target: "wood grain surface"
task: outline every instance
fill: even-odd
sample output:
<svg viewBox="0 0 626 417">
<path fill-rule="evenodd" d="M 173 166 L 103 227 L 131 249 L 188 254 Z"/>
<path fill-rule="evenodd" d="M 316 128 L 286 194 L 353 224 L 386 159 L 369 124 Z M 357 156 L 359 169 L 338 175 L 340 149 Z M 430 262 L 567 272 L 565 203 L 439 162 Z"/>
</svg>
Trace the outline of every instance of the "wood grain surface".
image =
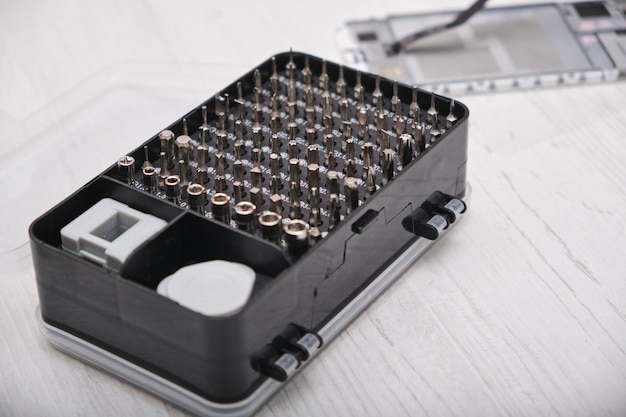
<svg viewBox="0 0 626 417">
<path fill-rule="evenodd" d="M 410 269 L 303 372 L 264 407 L 258 416 L 625 416 L 626 407 L 626 82 L 460 97 L 470 109 L 469 180 L 473 187 L 472 206 L 463 222 Z M 464 7 L 469 0 L 449 0 L 429 3 L 404 1 L 226 2 L 187 0 L 173 2 L 112 0 L 105 2 L 69 0 L 52 1 L 6 0 L 0 1 L 0 195 L 7 196 L 27 178 L 33 192 L 4 209 L 0 227 L 8 243 L 16 223 L 24 226 L 111 163 L 110 155 L 98 149 L 87 157 L 70 132 L 79 119 L 91 126 L 103 117 L 87 86 L 96 84 L 100 73 L 114 76 L 134 63 L 144 68 L 173 67 L 179 72 L 225 64 L 246 69 L 289 47 L 334 60 L 341 59 L 334 43 L 335 30 L 345 20 L 421 10 Z M 0 251 L 0 416 L 185 416 L 184 412 L 146 393 L 53 349 L 38 331 L 34 313 L 38 300 L 28 246 L 17 238 L 17 246 Z M 68 148 L 52 167 L 31 166 L 10 170 L 17 156 L 28 163 L 30 152 L 46 149 L 46 136 L 67 135 Z M 154 115 L 141 129 L 155 129 L 169 122 Z M 51 171 L 57 187 L 37 187 Z M 121 149 L 130 149 L 145 138 L 129 138 Z M 80 105 L 86 115 L 78 119 L 73 106 Z M 213 91 L 200 91 L 198 97 L 209 97 Z"/>
</svg>

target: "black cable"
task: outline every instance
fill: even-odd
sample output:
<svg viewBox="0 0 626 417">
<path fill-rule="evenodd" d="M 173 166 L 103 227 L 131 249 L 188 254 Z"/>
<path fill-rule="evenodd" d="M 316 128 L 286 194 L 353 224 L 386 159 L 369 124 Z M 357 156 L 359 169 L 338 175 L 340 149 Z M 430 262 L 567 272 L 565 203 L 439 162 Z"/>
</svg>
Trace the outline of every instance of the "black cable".
<svg viewBox="0 0 626 417">
<path fill-rule="evenodd" d="M 392 56 L 397 54 L 408 47 L 412 43 L 419 39 L 441 32 L 448 30 L 464 23 L 478 11 L 483 8 L 487 1 L 488 0 L 477 0 L 467 9 L 459 13 L 454 20 L 446 24 L 443 24 L 422 30 L 406 36 L 399 40 L 385 47 L 387 56 Z"/>
</svg>

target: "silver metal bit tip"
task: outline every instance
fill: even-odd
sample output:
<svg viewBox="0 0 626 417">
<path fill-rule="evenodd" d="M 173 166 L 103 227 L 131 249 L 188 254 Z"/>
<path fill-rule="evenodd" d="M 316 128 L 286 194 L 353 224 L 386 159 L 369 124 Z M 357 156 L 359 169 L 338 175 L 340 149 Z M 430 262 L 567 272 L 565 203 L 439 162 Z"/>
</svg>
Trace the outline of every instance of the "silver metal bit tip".
<svg viewBox="0 0 626 417">
<path fill-rule="evenodd" d="M 409 164 L 413 158 L 414 154 L 413 139 L 411 135 L 405 133 L 401 135 L 399 139 L 398 152 L 398 170 L 401 170 Z"/>
<path fill-rule="evenodd" d="M 250 199 L 252 203 L 256 206 L 256 210 L 255 211 L 257 214 L 261 212 L 263 206 L 264 200 L 263 196 L 262 189 L 258 187 L 253 187 L 249 190 L 250 194 Z"/>
<path fill-rule="evenodd" d="M 290 160 L 289 158 L 289 180 L 292 182 L 297 182 L 299 186 L 300 180 L 300 168 L 299 159 L 295 158 L 291 158 Z"/>
<path fill-rule="evenodd" d="M 353 177 L 346 177 L 344 181 L 344 194 L 346 202 L 346 213 L 349 214 L 357 208 L 359 204 L 358 185 L 357 179 Z"/>
<path fill-rule="evenodd" d="M 189 135 L 188 125 L 187 123 L 187 119 L 185 118 L 182 119 L 183 129 L 183 135 Z"/>
<path fill-rule="evenodd" d="M 225 176 L 221 175 L 215 175 L 214 180 L 214 188 L 216 192 L 221 192 L 225 190 L 226 188 L 226 180 Z"/>
<path fill-rule="evenodd" d="M 450 129 L 456 122 L 458 120 L 456 115 L 455 114 L 455 100 L 451 99 L 449 111 L 449 113 L 446 118 L 446 129 Z"/>
<path fill-rule="evenodd" d="M 274 95 L 278 95 L 279 81 L 277 70 L 276 58 L 272 56 L 272 74 L 270 77 L 270 84 L 271 94 Z"/>
<path fill-rule="evenodd" d="M 280 176 L 280 166 L 281 158 L 279 154 L 275 153 L 271 153 L 269 158 L 270 174 L 272 176 Z"/>
<path fill-rule="evenodd" d="M 241 201 L 235 204 L 234 209 L 234 219 L 236 224 L 238 228 L 244 231 L 254 234 L 255 230 L 255 223 L 256 217 L 255 213 L 257 209 L 255 205 L 248 201 Z"/>
<path fill-rule="evenodd" d="M 252 187 L 261 188 L 263 180 L 262 171 L 261 166 L 257 165 L 250 169 L 250 176 Z"/>
<path fill-rule="evenodd" d="M 245 194 L 245 190 L 243 181 L 239 181 L 235 180 L 232 185 L 233 185 L 233 191 L 234 203 L 238 203 L 242 201 Z"/>
<path fill-rule="evenodd" d="M 394 168 L 393 151 L 390 149 L 385 149 L 382 154 L 382 159 L 381 163 L 383 171 L 382 185 L 386 185 L 390 181 L 393 179 L 394 173 Z"/>
<path fill-rule="evenodd" d="M 179 186 L 181 189 L 181 196 L 184 198 L 188 197 L 187 196 L 187 188 L 189 184 L 189 177 L 187 174 L 188 170 L 188 166 L 185 162 L 185 161 L 181 159 L 181 160 L 178 161 L 179 175 L 180 181 Z"/>
<path fill-rule="evenodd" d="M 170 169 L 173 165 L 174 148 L 175 134 L 170 130 L 165 130 L 160 132 L 159 136 L 161 152 L 165 152 L 167 162 L 166 166 Z"/>
<path fill-rule="evenodd" d="M 346 92 L 347 84 L 344 77 L 344 69 L 343 65 L 339 65 L 339 75 L 336 83 L 337 93 L 343 98 L 347 97 L 346 96 Z"/>
<path fill-rule="evenodd" d="M 433 119 L 438 113 L 436 107 L 435 99 L 435 95 L 436 94 L 432 93 L 431 98 L 431 105 L 429 109 L 427 111 L 427 121 L 428 123 L 432 123 Z"/>
<path fill-rule="evenodd" d="M 254 87 L 260 91 L 262 91 L 262 83 L 260 70 L 258 68 L 256 69 L 255 69 L 253 73 L 253 77 L 255 85 L 256 86 Z"/>
<path fill-rule="evenodd" d="M 361 82 L 362 74 L 361 76 L 361 71 L 357 71 L 356 76 L 356 82 L 354 88 L 354 99 L 361 101 L 361 92 L 364 90 Z"/>
<path fill-rule="evenodd" d="M 288 143 L 288 155 L 290 159 L 297 159 L 298 157 L 299 152 L 298 143 L 295 139 L 291 139 Z"/>
<path fill-rule="evenodd" d="M 438 115 L 436 112 L 433 116 L 431 124 L 430 135 L 430 142 L 432 143 L 436 141 L 441 135 L 442 133 L 440 129 L 439 128 L 439 120 Z"/>
<path fill-rule="evenodd" d="M 205 214 L 206 194 L 206 189 L 203 185 L 194 183 L 195 184 L 190 184 L 187 188 L 188 201 L 190 210 L 192 210 L 198 213 L 203 215 Z"/>
<path fill-rule="evenodd" d="M 142 183 L 145 191 L 150 193 L 154 193 L 157 188 L 157 174 L 155 168 L 152 166 L 147 166 L 142 168 Z"/>
<path fill-rule="evenodd" d="M 413 88 L 412 95 L 412 100 L 409 106 L 409 117 L 412 118 L 418 122 L 420 122 L 421 116 L 421 111 L 418 102 L 418 89 L 415 85 Z"/>
<path fill-rule="evenodd" d="M 230 199 L 228 195 L 224 193 L 218 192 L 213 195 L 210 200 L 211 210 L 214 219 L 221 222 L 228 224 L 230 223 L 231 212 L 230 203 Z"/>
<path fill-rule="evenodd" d="M 234 161 L 233 166 L 233 180 L 236 181 L 242 181 L 244 180 L 244 176 L 245 168 L 242 160 L 238 159 Z"/>
<path fill-rule="evenodd" d="M 309 233 L 310 227 L 305 221 L 298 219 L 291 219 L 284 225 L 284 235 L 289 253 L 293 256 L 298 256 L 303 254 L 308 249 L 309 243 Z"/>
<path fill-rule="evenodd" d="M 161 167 L 159 173 L 159 186 L 161 189 L 165 189 L 165 179 L 171 175 L 171 174 L 168 167 L 168 158 L 165 151 L 161 151 L 160 154 Z"/>
<path fill-rule="evenodd" d="M 309 144 L 307 148 L 307 163 L 310 164 L 319 164 L 319 148 L 317 144 Z"/>
<path fill-rule="evenodd" d="M 393 94 L 391 99 L 391 103 L 392 109 L 396 109 L 397 104 L 399 100 L 398 93 L 398 82 L 394 80 L 393 85 Z"/>
<path fill-rule="evenodd" d="M 375 84 L 375 88 L 372 94 L 373 103 L 376 107 L 380 102 L 382 105 L 382 99 L 383 95 L 380 86 L 380 76 L 377 76 Z"/>
<path fill-rule="evenodd" d="M 376 186 L 376 177 L 375 170 L 373 166 L 369 166 L 366 171 L 365 188 L 365 197 L 366 199 L 373 195 L 376 191 L 377 187 Z"/>
<path fill-rule="evenodd" d="M 361 152 L 362 156 L 361 157 L 363 161 L 363 165 L 366 167 L 373 166 L 374 162 L 374 150 L 373 145 L 371 142 L 367 142 L 363 144 Z"/>
<path fill-rule="evenodd" d="M 278 244 L 280 241 L 283 229 L 282 224 L 282 217 L 277 213 L 273 211 L 265 211 L 260 214 L 258 219 L 262 236 L 265 239 L 274 243 Z"/>
<path fill-rule="evenodd" d="M 269 198 L 270 202 L 270 210 L 274 212 L 282 215 L 283 209 L 283 201 L 281 195 L 277 193 L 273 193 Z"/>
<path fill-rule="evenodd" d="M 176 204 L 180 204 L 180 200 L 181 192 L 179 184 L 180 184 L 180 178 L 175 175 L 170 175 L 165 180 L 165 186 L 166 196 L 167 200 Z"/>
<path fill-rule="evenodd" d="M 290 208 L 289 217 L 292 219 L 298 219 L 302 217 L 300 197 L 301 190 L 299 182 L 290 181 L 290 189 L 289 193 L 290 201 Z"/>
<path fill-rule="evenodd" d="M 149 158 L 149 149 L 147 145 L 145 145 L 143 149 L 144 149 L 144 161 L 142 165 L 142 169 L 147 167 L 151 167 L 153 166 Z"/>
<path fill-rule="evenodd" d="M 339 195 L 335 193 L 331 193 L 328 197 L 329 226 L 329 231 L 335 228 L 339 224 L 341 220 L 340 209 L 340 202 Z"/>
<path fill-rule="evenodd" d="M 339 190 L 338 175 L 337 171 L 333 170 L 328 170 L 326 174 L 326 183 L 327 193 L 328 195 L 335 194 L 339 195 Z"/>
<path fill-rule="evenodd" d="M 308 185 L 309 189 L 315 188 L 319 188 L 320 182 L 320 168 L 318 164 L 316 163 L 312 163 L 307 165 L 307 177 Z"/>
<path fill-rule="evenodd" d="M 117 162 L 118 174 L 121 181 L 131 184 L 134 182 L 135 166 L 135 160 L 132 156 L 126 155 L 119 158 Z"/>
</svg>

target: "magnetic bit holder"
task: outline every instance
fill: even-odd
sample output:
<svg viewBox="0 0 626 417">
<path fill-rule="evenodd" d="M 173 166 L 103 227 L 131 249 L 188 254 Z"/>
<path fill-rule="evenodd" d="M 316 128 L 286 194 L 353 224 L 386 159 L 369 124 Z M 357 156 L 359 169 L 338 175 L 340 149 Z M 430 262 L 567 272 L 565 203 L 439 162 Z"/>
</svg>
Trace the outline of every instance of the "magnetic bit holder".
<svg viewBox="0 0 626 417">
<path fill-rule="evenodd" d="M 87 210 L 60 230 L 63 249 L 115 271 L 119 271 L 131 254 L 141 245 L 165 228 L 167 222 L 154 216 L 136 210 L 124 204 L 109 198 L 104 198 Z"/>
<path fill-rule="evenodd" d="M 434 240 L 438 238 L 440 233 L 450 225 L 456 221 L 457 216 L 466 211 L 466 206 L 463 201 L 438 191 L 436 191 L 416 210 L 410 215 L 403 219 L 402 224 L 406 230 L 419 236 L 430 240 Z"/>
</svg>

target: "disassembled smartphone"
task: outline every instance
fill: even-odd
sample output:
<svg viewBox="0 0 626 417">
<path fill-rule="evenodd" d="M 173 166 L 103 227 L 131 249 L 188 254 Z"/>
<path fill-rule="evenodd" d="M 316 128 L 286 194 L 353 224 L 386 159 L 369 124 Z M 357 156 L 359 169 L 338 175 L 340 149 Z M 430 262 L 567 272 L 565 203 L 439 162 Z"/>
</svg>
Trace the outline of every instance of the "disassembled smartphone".
<svg viewBox="0 0 626 417">
<path fill-rule="evenodd" d="M 584 1 L 567 3 L 553 3 L 487 8 L 479 11 L 463 25 L 428 36 L 415 42 L 396 55 L 388 56 L 386 47 L 413 32 L 450 21 L 457 12 L 447 12 L 392 16 L 382 19 L 349 22 L 339 30 L 337 39 L 345 61 L 349 65 L 430 90 L 448 94 L 457 94 L 548 87 L 563 85 L 612 81 L 623 79 L 626 74 L 626 1 Z"/>
<path fill-rule="evenodd" d="M 29 232 L 40 300 L 40 318 L 43 332 L 56 347 L 119 376 L 197 415 L 246 416 L 255 412 L 380 294 L 397 276 L 464 216 L 468 191 L 466 179 L 468 108 L 451 99 L 300 53 L 285 53 L 272 57 L 134 149 L 32 224 Z"/>
</svg>

